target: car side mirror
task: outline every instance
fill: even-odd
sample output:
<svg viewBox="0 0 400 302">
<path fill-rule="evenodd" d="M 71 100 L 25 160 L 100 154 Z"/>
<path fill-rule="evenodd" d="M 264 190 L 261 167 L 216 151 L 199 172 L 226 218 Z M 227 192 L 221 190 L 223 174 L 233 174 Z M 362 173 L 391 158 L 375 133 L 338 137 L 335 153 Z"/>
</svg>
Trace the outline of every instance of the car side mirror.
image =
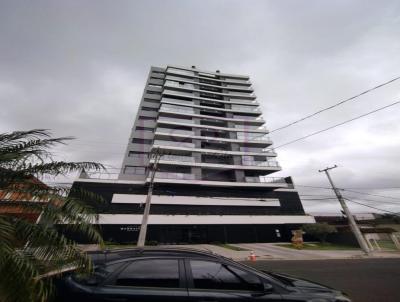
<svg viewBox="0 0 400 302">
<path fill-rule="evenodd" d="M 251 295 L 254 297 L 260 297 L 273 292 L 273 287 L 272 285 L 268 283 L 264 283 L 263 285 L 263 289 L 260 291 L 256 292 Z"/>
</svg>

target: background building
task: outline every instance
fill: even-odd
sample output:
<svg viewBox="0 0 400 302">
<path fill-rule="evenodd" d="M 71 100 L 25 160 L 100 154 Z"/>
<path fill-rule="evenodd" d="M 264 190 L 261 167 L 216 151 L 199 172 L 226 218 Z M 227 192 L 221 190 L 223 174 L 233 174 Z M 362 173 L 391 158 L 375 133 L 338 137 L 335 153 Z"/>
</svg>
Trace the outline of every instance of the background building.
<svg viewBox="0 0 400 302">
<path fill-rule="evenodd" d="M 150 163 L 149 154 L 155 150 L 162 153 L 157 170 L 149 223 L 148 240 L 166 243 L 239 242 L 261 242 L 290 240 L 291 231 L 305 223 L 314 223 L 313 217 L 305 215 L 299 196 L 290 177 L 280 178 L 268 176 L 282 169 L 275 159 L 277 155 L 272 147 L 261 111 L 248 76 L 236 75 L 198 70 L 195 66 L 188 68 L 170 66 L 166 68 L 152 67 L 149 75 L 124 158 L 122 168 L 117 180 L 104 180 L 84 172 L 74 184 L 104 196 L 107 203 L 97 209 L 101 214 L 99 221 L 106 240 L 131 242 L 137 239 L 149 182 Z"/>
</svg>

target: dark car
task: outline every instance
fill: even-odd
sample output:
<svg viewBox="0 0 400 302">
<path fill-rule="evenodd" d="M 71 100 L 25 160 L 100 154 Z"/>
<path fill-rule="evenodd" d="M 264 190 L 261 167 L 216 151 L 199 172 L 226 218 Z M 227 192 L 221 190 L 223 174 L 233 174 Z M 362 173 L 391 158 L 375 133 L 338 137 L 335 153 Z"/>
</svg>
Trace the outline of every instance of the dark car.
<svg viewBox="0 0 400 302">
<path fill-rule="evenodd" d="M 273 301 L 345 302 L 351 300 L 341 292 L 319 284 L 285 275 L 269 272 L 262 272 L 215 254 L 196 250 L 183 249 L 145 248 L 111 252 L 107 253 L 93 254 L 92 258 L 96 266 L 94 271 L 91 275 L 70 274 L 64 277 L 58 287 L 58 296 L 57 301 L 137 301 L 141 302 L 150 301 Z"/>
</svg>

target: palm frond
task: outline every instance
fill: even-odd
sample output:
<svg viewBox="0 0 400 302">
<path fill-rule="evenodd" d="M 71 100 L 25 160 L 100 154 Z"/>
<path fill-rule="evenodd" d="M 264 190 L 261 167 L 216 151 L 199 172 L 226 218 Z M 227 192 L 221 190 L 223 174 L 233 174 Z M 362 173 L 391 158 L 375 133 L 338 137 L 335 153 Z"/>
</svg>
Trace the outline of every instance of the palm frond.
<svg viewBox="0 0 400 302">
<path fill-rule="evenodd" d="M 52 294 L 51 280 L 39 277 L 49 272 L 59 271 L 66 266 L 75 266 L 81 269 L 87 270 L 91 268 L 90 262 L 86 254 L 81 252 L 76 243 L 66 236 L 65 231 L 77 232 L 93 242 L 102 243 L 102 239 L 98 230 L 95 226 L 98 216 L 90 205 L 103 200 L 92 193 L 77 189 L 47 185 L 37 179 L 44 177 L 53 177 L 87 169 L 98 171 L 103 170 L 104 166 L 98 163 L 90 162 L 74 162 L 54 161 L 49 147 L 59 144 L 63 144 L 72 137 L 51 138 L 51 133 L 45 129 L 35 129 L 31 130 L 0 134 L 0 269 L 1 273 L 0 284 L 0 301 L 46 301 Z M 22 215 L 14 217 L 2 214 L 11 208 L 17 209 L 19 213 L 40 215 L 40 222 L 36 224 L 24 219 Z"/>
</svg>

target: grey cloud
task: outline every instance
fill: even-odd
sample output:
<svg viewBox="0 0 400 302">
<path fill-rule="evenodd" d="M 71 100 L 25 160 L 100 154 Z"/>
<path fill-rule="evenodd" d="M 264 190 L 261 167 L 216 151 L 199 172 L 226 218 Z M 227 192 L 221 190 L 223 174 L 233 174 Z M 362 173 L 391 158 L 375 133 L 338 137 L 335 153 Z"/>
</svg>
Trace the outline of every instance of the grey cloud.
<svg viewBox="0 0 400 302">
<path fill-rule="evenodd" d="M 273 129 L 399 75 L 400 31 L 400 3 L 388 0 L 371 2 L 359 1 L 278 1 L 33 1 L 1 1 L 0 6 L 0 101 L 3 106 L 0 115 L 0 131 L 8 131 L 41 127 L 51 128 L 56 135 L 73 135 L 79 139 L 68 146 L 57 149 L 58 155 L 71 160 L 95 160 L 119 167 L 148 70 L 151 65 L 196 65 L 200 68 L 250 75 L 264 111 L 268 127 Z M 317 170 L 335 163 L 342 167 L 333 173 L 339 185 L 348 187 L 379 188 L 399 186 L 399 122 L 400 106 L 388 110 L 297 143 L 278 149 L 278 158 L 284 170 L 277 175 L 292 175 L 298 185 L 328 186 L 327 180 Z M 278 145 L 332 125 L 392 102 L 400 97 L 400 83 L 394 83 L 367 96 L 290 128 L 271 134 L 274 142 Z M 311 211 L 338 211 L 337 202 L 331 201 L 322 203 L 305 201 L 306 208 Z M 383 191 L 373 191 L 400 197 L 399 190 Z M 298 186 L 301 193 L 322 192 Z M 354 208 L 361 211 L 369 209 Z"/>
</svg>

